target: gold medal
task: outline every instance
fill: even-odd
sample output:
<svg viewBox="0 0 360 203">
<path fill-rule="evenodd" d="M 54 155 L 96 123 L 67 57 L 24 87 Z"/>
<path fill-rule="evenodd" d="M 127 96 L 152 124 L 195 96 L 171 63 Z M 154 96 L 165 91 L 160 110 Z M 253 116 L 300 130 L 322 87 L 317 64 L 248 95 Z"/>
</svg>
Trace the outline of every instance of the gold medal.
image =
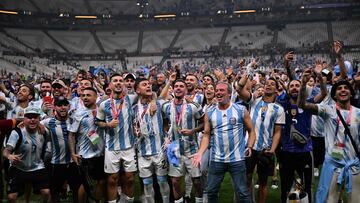
<svg viewBox="0 0 360 203">
<path fill-rule="evenodd" d="M 267 110 L 267 106 L 262 106 L 261 108 L 262 112 L 266 112 Z"/>
</svg>

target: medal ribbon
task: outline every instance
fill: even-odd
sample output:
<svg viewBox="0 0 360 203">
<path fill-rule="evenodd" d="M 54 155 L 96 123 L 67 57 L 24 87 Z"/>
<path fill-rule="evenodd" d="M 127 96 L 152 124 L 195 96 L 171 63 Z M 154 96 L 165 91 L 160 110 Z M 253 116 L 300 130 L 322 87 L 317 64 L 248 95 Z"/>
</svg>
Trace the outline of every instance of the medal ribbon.
<svg viewBox="0 0 360 203">
<path fill-rule="evenodd" d="M 350 124 L 350 121 L 352 113 L 352 106 L 350 106 L 350 108 L 349 113 L 347 118 L 346 123 L 349 127 Z M 338 133 L 339 128 L 340 120 L 339 116 L 337 116 L 337 124 L 335 134 L 335 141 Z M 337 102 L 336 105 L 336 110 L 337 108 L 340 112 L 340 108 Z M 345 144 L 339 143 L 340 144 L 344 145 Z M 344 127 L 345 129 L 345 126 Z"/>
<path fill-rule="evenodd" d="M 118 109 L 116 109 L 116 106 L 113 98 L 111 94 L 110 99 L 111 107 L 113 115 L 115 120 L 117 120 L 120 113 L 122 109 L 122 106 L 124 102 L 124 97 L 125 97 L 123 94 L 121 101 L 121 102 Z"/>
<path fill-rule="evenodd" d="M 175 101 L 173 101 L 174 108 L 175 112 L 175 116 L 177 127 L 180 127 L 181 122 L 183 114 L 184 106 L 185 108 L 184 102 L 184 100 L 181 106 L 179 114 L 178 113 L 176 107 Z"/>
</svg>

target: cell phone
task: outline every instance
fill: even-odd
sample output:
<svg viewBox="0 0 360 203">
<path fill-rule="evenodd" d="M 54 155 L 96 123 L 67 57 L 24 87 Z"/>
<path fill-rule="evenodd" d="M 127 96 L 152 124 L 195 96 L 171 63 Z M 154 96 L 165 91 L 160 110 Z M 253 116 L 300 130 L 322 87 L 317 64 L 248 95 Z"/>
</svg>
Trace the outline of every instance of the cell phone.
<svg viewBox="0 0 360 203">
<path fill-rule="evenodd" d="M 46 96 L 44 97 L 43 98 L 43 102 L 46 103 L 46 102 L 52 104 L 53 100 L 51 97 L 52 96 Z"/>
<path fill-rule="evenodd" d="M 167 68 L 170 69 L 171 69 L 172 66 L 171 61 L 167 61 Z"/>
</svg>

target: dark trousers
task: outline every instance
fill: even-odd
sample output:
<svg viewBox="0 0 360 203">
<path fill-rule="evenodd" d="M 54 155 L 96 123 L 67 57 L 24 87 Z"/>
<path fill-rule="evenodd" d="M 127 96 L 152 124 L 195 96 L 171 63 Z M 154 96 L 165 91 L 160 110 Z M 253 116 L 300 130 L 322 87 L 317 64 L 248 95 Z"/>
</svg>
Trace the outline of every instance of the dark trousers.
<svg viewBox="0 0 360 203">
<path fill-rule="evenodd" d="M 304 189 L 308 194 L 309 199 L 309 203 L 313 202 L 312 201 L 312 197 L 313 191 L 312 193 L 313 181 L 313 159 L 312 152 L 296 153 L 281 151 L 280 154 L 279 159 L 281 187 L 281 202 L 286 203 L 287 197 L 294 182 L 295 174 L 295 170 L 302 181 L 302 185 Z"/>
</svg>

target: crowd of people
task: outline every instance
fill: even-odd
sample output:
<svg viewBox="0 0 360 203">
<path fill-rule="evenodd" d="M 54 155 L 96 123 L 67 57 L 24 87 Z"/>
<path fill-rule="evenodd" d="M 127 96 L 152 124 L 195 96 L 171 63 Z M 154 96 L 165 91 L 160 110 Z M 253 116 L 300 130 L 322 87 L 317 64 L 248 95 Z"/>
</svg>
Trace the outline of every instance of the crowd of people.
<svg viewBox="0 0 360 203">
<path fill-rule="evenodd" d="M 22 194 L 27 202 L 32 189 L 35 194 L 40 194 L 43 202 L 60 202 L 68 187 L 72 192 L 72 202 L 134 202 L 136 177 L 141 180 L 141 202 L 190 202 L 192 198 L 197 202 L 219 202 L 219 189 L 226 173 L 230 172 L 234 194 L 234 202 L 254 202 L 265 203 L 268 198 L 268 179 L 274 175 L 278 163 L 281 192 L 281 202 L 285 203 L 294 185 L 300 185 L 309 202 L 339 202 L 345 195 L 349 202 L 360 202 L 360 196 L 356 192 L 360 187 L 359 137 L 360 125 L 360 70 L 355 70 L 342 58 L 342 44 L 335 40 L 333 50 L 338 63 L 335 67 L 319 60 L 306 69 L 294 68 L 292 62 L 296 54 L 288 51 L 283 58 L 284 72 L 274 68 L 269 74 L 257 70 L 259 65 L 256 59 L 247 64 L 241 59 L 237 73 L 233 68 L 209 70 L 203 63 L 197 72 L 186 72 L 177 64 L 163 72 L 151 67 L 148 74 L 127 72 L 121 73 L 102 71 L 92 73 L 81 69 L 73 80 L 64 82 L 61 78 L 27 81 L 18 74 L 10 78 L 3 78 L 0 85 L 0 127 L 1 137 L 3 141 L 3 166 L 6 183 L 7 200 L 15 203 Z M 318 188 L 314 188 L 314 169 L 322 166 Z M 259 186 L 257 195 L 253 188 L 255 184 Z"/>
</svg>

